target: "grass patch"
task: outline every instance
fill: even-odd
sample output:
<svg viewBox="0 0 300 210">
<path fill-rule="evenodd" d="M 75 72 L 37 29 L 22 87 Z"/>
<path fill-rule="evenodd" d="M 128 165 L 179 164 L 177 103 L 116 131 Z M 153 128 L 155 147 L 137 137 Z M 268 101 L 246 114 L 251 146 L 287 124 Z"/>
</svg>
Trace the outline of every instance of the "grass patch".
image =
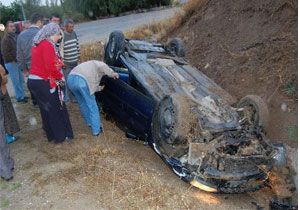
<svg viewBox="0 0 300 210">
<path fill-rule="evenodd" d="M 0 185 L 0 190 L 5 190 L 9 188 L 9 184 L 6 182 L 1 182 Z"/>
<path fill-rule="evenodd" d="M 93 42 L 95 43 L 82 44 L 80 47 L 80 53 L 81 53 L 80 57 L 80 61 L 83 62 L 90 60 L 102 60 L 103 58 L 103 44 L 100 42 Z"/>
<path fill-rule="evenodd" d="M 298 130 L 296 125 L 290 125 L 287 127 L 287 131 L 288 139 L 291 140 L 297 140 L 298 138 L 297 139 L 298 135 Z"/>
<path fill-rule="evenodd" d="M 289 81 L 285 86 L 283 92 L 287 95 L 293 97 L 297 96 L 297 83 L 293 81 Z"/>
<path fill-rule="evenodd" d="M 21 187 L 22 185 L 23 184 L 19 182 L 15 182 L 17 183 L 13 183 L 10 187 L 10 190 L 14 191 Z"/>
<path fill-rule="evenodd" d="M 4 209 L 9 207 L 9 200 L 6 198 L 2 198 L 1 201 L 1 206 L 0 204 L 1 209 Z"/>
</svg>

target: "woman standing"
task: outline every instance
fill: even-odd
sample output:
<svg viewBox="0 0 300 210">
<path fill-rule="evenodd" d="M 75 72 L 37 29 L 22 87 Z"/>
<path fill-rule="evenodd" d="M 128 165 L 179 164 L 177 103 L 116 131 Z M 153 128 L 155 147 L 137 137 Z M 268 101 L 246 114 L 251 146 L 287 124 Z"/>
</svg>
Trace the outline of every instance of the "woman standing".
<svg viewBox="0 0 300 210">
<path fill-rule="evenodd" d="M 58 84 L 64 83 L 63 75 L 60 70 L 63 64 L 58 55 L 55 45 L 61 37 L 61 33 L 59 25 L 55 23 L 49 23 L 42 28 L 36 35 L 33 40 L 32 59 L 30 74 L 28 78 L 28 86 L 35 97 L 39 106 L 44 129 L 48 139 L 48 141 L 53 141 L 57 143 L 63 142 L 64 140 L 73 138 L 73 133 L 65 103 L 63 101 L 63 97 L 60 85 Z"/>
<path fill-rule="evenodd" d="M 5 180 L 8 181 L 12 179 L 13 177 L 12 170 L 13 172 L 14 166 L 14 162 L 10 155 L 9 149 L 5 139 L 4 117 L 4 115 L 2 103 L 2 91 L 0 91 L 0 137 L 0 177 Z M 1 86 L 7 82 L 7 76 L 4 76 L 0 74 L 0 82 Z"/>
<path fill-rule="evenodd" d="M 16 133 L 20 131 L 19 123 L 18 122 L 13 105 L 12 104 L 11 100 L 6 87 L 7 79 L 2 79 L 1 87 L 2 103 L 3 110 L 4 114 L 4 124 L 6 135 L 6 139 L 7 143 L 11 143 L 16 140 L 16 137 L 13 135 Z M 5 70 L 1 64 L 0 65 L 0 74 L 2 77 L 3 78 L 7 78 L 7 74 L 6 74 Z"/>
</svg>

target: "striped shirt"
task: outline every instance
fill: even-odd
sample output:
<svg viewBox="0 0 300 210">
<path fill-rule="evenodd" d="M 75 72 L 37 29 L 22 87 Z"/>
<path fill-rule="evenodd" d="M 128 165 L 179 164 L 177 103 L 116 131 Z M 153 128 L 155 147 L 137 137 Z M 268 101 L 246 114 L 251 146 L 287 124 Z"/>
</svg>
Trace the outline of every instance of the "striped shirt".
<svg viewBox="0 0 300 210">
<path fill-rule="evenodd" d="M 63 42 L 63 49 L 64 63 L 77 63 L 79 59 L 80 53 L 79 43 L 78 40 L 77 36 L 75 32 L 69 33 L 65 31 L 64 33 Z"/>
</svg>

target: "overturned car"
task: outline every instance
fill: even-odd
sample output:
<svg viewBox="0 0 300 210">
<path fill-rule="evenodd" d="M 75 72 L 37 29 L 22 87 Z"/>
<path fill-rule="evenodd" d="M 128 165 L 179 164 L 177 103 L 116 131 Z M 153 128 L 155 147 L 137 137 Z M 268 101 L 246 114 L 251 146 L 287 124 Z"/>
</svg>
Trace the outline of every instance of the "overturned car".
<svg viewBox="0 0 300 210">
<path fill-rule="evenodd" d="M 106 88 L 96 97 L 102 105 L 104 111 L 122 124 L 128 137 L 141 139 L 148 142 L 160 156 L 180 178 L 205 191 L 214 192 L 236 193 L 256 190 L 263 186 L 268 179 L 268 172 L 272 169 L 273 165 L 283 161 L 283 149 L 269 143 L 264 134 L 264 129 L 268 120 L 268 108 L 260 97 L 253 95 L 246 96 L 237 103 L 229 94 L 201 72 L 190 65 L 184 59 L 184 48 L 181 40 L 177 38 L 170 40 L 166 45 L 138 40 L 126 40 L 122 32 L 115 31 L 110 34 L 109 40 L 105 47 L 105 61 L 112 69 L 120 74 L 120 79 L 116 81 L 105 76 L 102 81 Z"/>
</svg>

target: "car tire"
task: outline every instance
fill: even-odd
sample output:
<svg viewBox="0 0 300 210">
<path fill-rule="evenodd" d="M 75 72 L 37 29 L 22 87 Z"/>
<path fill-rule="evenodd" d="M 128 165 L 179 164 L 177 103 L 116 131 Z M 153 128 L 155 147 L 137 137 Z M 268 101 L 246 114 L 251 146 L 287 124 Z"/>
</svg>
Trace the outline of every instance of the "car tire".
<svg viewBox="0 0 300 210">
<path fill-rule="evenodd" d="M 170 157 L 181 157 L 182 155 L 187 153 L 189 145 L 188 139 L 191 127 L 190 128 L 190 124 L 196 119 L 192 117 L 186 117 L 191 115 L 190 106 L 190 102 L 188 98 L 179 94 L 172 94 L 174 95 L 164 97 L 158 104 L 154 112 L 152 123 L 152 134 L 154 143 L 158 146 L 163 153 Z"/>
<path fill-rule="evenodd" d="M 172 53 L 179 57 L 184 57 L 185 55 L 185 49 L 183 41 L 179 38 L 172 38 L 174 39 L 170 39 L 167 44 L 167 47 L 170 51 Z"/>
<path fill-rule="evenodd" d="M 255 112 L 253 118 L 254 124 L 263 128 L 264 129 L 266 129 L 269 119 L 269 113 L 267 105 L 263 100 L 262 98 L 256 95 L 247 95 L 238 102 L 237 107 L 240 108 L 248 107 L 250 106 L 254 108 Z"/>
<path fill-rule="evenodd" d="M 108 43 L 105 46 L 105 51 L 104 60 L 108 65 L 115 66 L 121 66 L 122 64 L 120 60 L 120 55 L 124 52 L 125 46 L 125 38 L 124 34 L 120 31 L 114 31 L 110 34 Z"/>
</svg>

